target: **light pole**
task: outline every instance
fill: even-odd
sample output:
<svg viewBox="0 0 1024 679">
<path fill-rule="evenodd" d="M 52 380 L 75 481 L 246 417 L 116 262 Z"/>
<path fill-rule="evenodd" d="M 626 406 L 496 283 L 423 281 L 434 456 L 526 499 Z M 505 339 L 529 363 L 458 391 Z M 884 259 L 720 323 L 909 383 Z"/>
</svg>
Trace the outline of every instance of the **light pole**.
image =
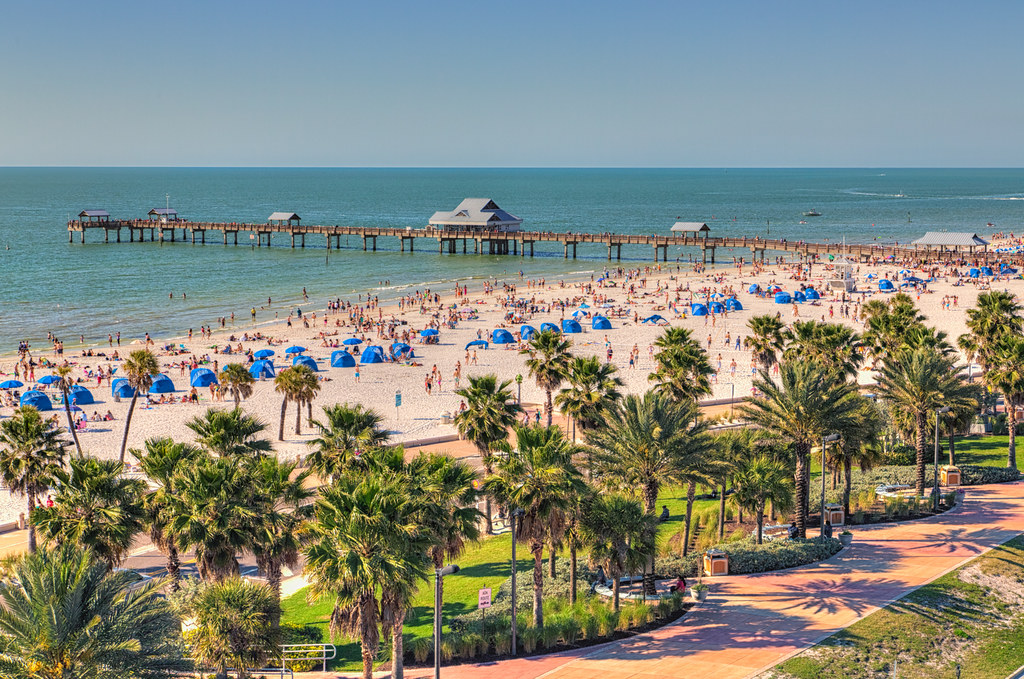
<svg viewBox="0 0 1024 679">
<path fill-rule="evenodd" d="M 525 515 L 525 511 L 520 508 L 510 511 L 512 542 L 511 583 L 511 608 L 512 612 L 511 631 L 511 652 L 513 656 L 517 656 L 517 571 L 516 548 L 516 519 Z"/>
<path fill-rule="evenodd" d="M 441 634 L 442 632 L 442 618 L 441 611 L 442 607 L 441 594 L 441 584 L 444 576 L 458 573 L 460 569 L 459 565 L 452 564 L 435 570 L 434 609 L 434 675 L 435 679 L 440 679 Z"/>
<path fill-rule="evenodd" d="M 932 498 L 933 510 L 937 512 L 939 505 L 939 477 L 938 473 L 939 459 L 939 427 L 940 415 L 951 412 L 951 407 L 945 406 L 935 410 L 936 416 L 935 436 L 934 457 L 934 481 L 932 493 Z"/>
<path fill-rule="evenodd" d="M 840 437 L 839 433 L 834 433 L 827 436 L 823 437 L 821 449 L 822 454 L 821 473 L 821 537 L 825 538 L 825 502 L 826 482 L 825 478 L 826 474 L 826 451 L 828 443 L 838 441 Z"/>
<path fill-rule="evenodd" d="M 521 387 L 523 380 L 522 374 L 517 374 L 515 380 L 517 384 L 517 405 L 521 406 Z"/>
</svg>

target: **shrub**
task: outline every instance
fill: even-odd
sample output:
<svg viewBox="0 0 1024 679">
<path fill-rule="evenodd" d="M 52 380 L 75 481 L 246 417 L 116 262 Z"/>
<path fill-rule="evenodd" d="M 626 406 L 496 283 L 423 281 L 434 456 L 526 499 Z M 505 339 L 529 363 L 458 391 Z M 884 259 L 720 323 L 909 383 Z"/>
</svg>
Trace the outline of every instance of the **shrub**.
<svg viewBox="0 0 1024 679">
<path fill-rule="evenodd" d="M 916 465 L 916 451 L 913 446 L 905 444 L 897 444 L 889 449 L 884 456 L 885 465 L 899 466 Z"/>
<path fill-rule="evenodd" d="M 522 644 L 523 650 L 526 654 L 532 653 L 536 650 L 540 637 L 540 631 L 535 627 L 531 626 L 523 629 L 519 636 L 519 640 Z"/>
<path fill-rule="evenodd" d="M 562 632 L 560 624 L 560 617 L 554 616 L 545 621 L 544 627 L 540 631 L 540 638 L 542 643 L 545 648 L 554 648 L 558 643 Z"/>
<path fill-rule="evenodd" d="M 578 618 L 570 614 L 560 621 L 561 635 L 561 641 L 567 645 L 575 645 L 579 639 L 582 631 L 582 626 Z"/>
<path fill-rule="evenodd" d="M 599 635 L 599 623 L 595 613 L 591 611 L 586 611 L 578 614 L 578 618 L 583 638 L 590 640 L 597 638 Z"/>
<path fill-rule="evenodd" d="M 613 610 L 608 606 L 603 606 L 594 611 L 598 629 L 598 637 L 610 636 L 615 630 L 618 624 L 619 614 Z"/>
<path fill-rule="evenodd" d="M 416 663 L 421 664 L 425 663 L 430 656 L 433 650 L 433 637 L 413 637 L 405 646 L 406 651 L 412 654 L 412 656 Z"/>
<path fill-rule="evenodd" d="M 729 555 L 729 568 L 731 574 L 744 574 L 765 572 L 800 566 L 827 558 L 838 552 L 841 546 L 837 539 L 822 541 L 818 538 L 791 541 L 787 540 L 769 541 L 759 546 L 755 544 L 754 539 L 748 536 L 740 540 L 730 541 L 717 546 Z M 656 559 L 655 572 L 664 577 L 681 573 L 686 577 L 696 577 L 699 560 L 699 555 L 690 555 L 684 559 L 680 557 L 667 557 Z"/>
<path fill-rule="evenodd" d="M 615 629 L 622 630 L 627 630 L 633 626 L 634 614 L 634 607 L 630 605 L 623 605 L 620 609 Z"/>
<path fill-rule="evenodd" d="M 492 638 L 493 646 L 496 654 L 503 655 L 510 653 L 511 649 L 511 636 L 507 629 L 504 633 L 500 632 L 496 632 Z"/>
<path fill-rule="evenodd" d="M 971 465 L 959 465 L 961 472 L 961 485 L 981 485 L 995 483 L 1001 483 L 1019 480 L 1022 477 L 1019 471 L 1005 467 L 986 467 Z"/>
<path fill-rule="evenodd" d="M 461 635 L 451 634 L 442 638 L 441 643 L 441 660 L 447 662 L 458 656 L 462 647 L 462 640 Z"/>
<path fill-rule="evenodd" d="M 648 603 L 639 603 L 632 607 L 633 609 L 633 626 L 642 626 L 654 620 L 655 616 L 655 611 Z"/>
<path fill-rule="evenodd" d="M 282 623 L 280 627 L 282 636 L 281 644 L 323 644 L 324 636 L 323 629 L 317 626 L 292 623 Z M 322 667 L 322 659 L 304 658 L 300 656 L 290 656 L 287 660 L 287 666 L 297 672 L 308 672 Z M 310 651 L 309 656 L 321 656 L 321 651 Z"/>
</svg>

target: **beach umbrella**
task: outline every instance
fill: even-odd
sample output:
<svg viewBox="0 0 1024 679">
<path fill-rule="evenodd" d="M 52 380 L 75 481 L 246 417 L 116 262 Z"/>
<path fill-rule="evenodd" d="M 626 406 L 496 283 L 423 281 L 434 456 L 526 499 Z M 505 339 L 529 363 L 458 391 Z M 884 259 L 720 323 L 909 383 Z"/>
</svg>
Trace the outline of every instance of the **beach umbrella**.
<svg viewBox="0 0 1024 679">
<path fill-rule="evenodd" d="M 315 359 L 311 357 L 307 356 L 296 356 L 293 360 L 292 366 L 304 365 L 308 367 L 315 372 L 319 371 L 318 370 L 317 364 Z"/>
<path fill-rule="evenodd" d="M 348 338 L 343 340 L 342 344 L 352 346 L 358 345 L 362 343 L 361 339 L 356 338 Z"/>
<path fill-rule="evenodd" d="M 0 389 L 9 389 L 18 388 L 24 386 L 23 382 L 16 380 L 6 380 L 0 384 Z"/>
<path fill-rule="evenodd" d="M 590 305 L 589 305 L 585 303 L 581 303 L 579 306 L 580 309 L 587 309 L 591 308 Z"/>
<path fill-rule="evenodd" d="M 438 336 L 440 332 L 436 329 L 432 328 L 427 328 L 420 332 L 420 336 L 423 337 Z"/>
<path fill-rule="evenodd" d="M 659 324 L 663 322 L 668 325 L 668 322 L 665 318 L 658 314 L 654 314 L 644 319 L 640 322 L 645 324 L 650 323 Z"/>
<path fill-rule="evenodd" d="M 877 277 L 877 274 L 871 273 L 866 276 L 866 279 L 873 279 Z"/>
<path fill-rule="evenodd" d="M 748 292 L 751 293 L 756 293 L 760 290 L 759 285 L 755 284 L 751 284 L 748 288 Z"/>
<path fill-rule="evenodd" d="M 346 351 L 342 350 L 335 350 L 331 356 L 331 367 L 342 368 L 356 367 L 356 362 L 354 357 Z"/>
<path fill-rule="evenodd" d="M 55 375 L 47 375 L 38 380 L 38 384 L 48 385 L 53 384 L 59 382 L 61 378 Z"/>
<path fill-rule="evenodd" d="M 300 354 L 308 350 L 304 347 L 298 346 L 291 346 L 286 351 L 286 355 L 291 354 Z"/>
<path fill-rule="evenodd" d="M 485 349 L 489 348 L 489 343 L 484 340 L 474 340 L 466 344 L 465 350 L 472 348 L 470 347 L 475 347 L 479 346 Z"/>
<path fill-rule="evenodd" d="M 271 357 L 275 355 L 274 351 L 270 349 L 262 349 L 254 353 L 254 357 L 258 359 L 265 359 Z"/>
</svg>

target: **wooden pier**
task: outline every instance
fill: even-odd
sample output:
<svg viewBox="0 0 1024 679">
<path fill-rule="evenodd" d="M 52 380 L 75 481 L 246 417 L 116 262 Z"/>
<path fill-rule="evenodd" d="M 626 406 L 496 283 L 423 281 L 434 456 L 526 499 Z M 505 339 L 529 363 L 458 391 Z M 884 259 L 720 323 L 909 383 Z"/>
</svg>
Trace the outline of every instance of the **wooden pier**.
<svg viewBox="0 0 1024 679">
<path fill-rule="evenodd" d="M 533 256 L 535 244 L 539 242 L 562 243 L 564 257 L 576 259 L 579 245 L 600 245 L 605 247 L 608 260 L 621 260 L 623 244 L 652 247 L 654 261 L 668 261 L 670 247 L 690 247 L 702 250 L 702 261 L 714 263 L 717 249 L 749 250 L 753 258 L 764 260 L 766 251 L 793 253 L 805 258 L 823 255 L 845 256 L 863 262 L 894 256 L 935 260 L 967 258 L 973 261 L 990 262 L 1009 258 L 993 252 L 966 248 L 935 249 L 900 246 L 793 241 L 755 237 L 704 237 L 696 235 L 656 235 L 558 232 L 453 230 L 424 227 L 395 228 L 230 222 L 160 221 L 151 219 L 94 221 L 79 219 L 68 221 L 69 243 L 74 243 L 74 234 L 78 233 L 80 242 L 85 244 L 87 231 L 103 232 L 105 242 L 122 242 L 122 231 L 127 230 L 129 242 L 157 241 L 163 243 L 179 241 L 206 244 L 208 231 L 220 232 L 222 245 L 239 245 L 239 232 L 249 236 L 246 240 L 256 247 L 271 246 L 274 235 L 288 237 L 290 247 L 306 247 L 306 236 L 322 239 L 328 250 L 341 248 L 341 238 L 360 238 L 363 251 L 377 251 L 377 238 L 392 238 L 399 241 L 400 251 L 415 252 L 417 241 L 430 248 L 426 243 L 435 242 L 439 254 L 469 254 L 469 242 L 474 254 Z"/>
</svg>

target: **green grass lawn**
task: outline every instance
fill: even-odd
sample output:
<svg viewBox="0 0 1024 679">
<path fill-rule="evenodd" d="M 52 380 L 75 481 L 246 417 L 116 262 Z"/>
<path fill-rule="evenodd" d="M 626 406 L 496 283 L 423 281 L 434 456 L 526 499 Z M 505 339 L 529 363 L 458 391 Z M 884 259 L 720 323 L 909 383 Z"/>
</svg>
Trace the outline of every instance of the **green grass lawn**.
<svg viewBox="0 0 1024 679">
<path fill-rule="evenodd" d="M 958 464 L 967 464 L 981 466 L 1005 467 L 1007 462 L 1008 444 L 1008 435 L 1000 436 L 981 436 L 959 437 L 955 440 L 955 453 Z M 948 462 L 948 452 L 945 458 Z"/>
<path fill-rule="evenodd" d="M 776 677 L 856 679 L 861 677 L 942 678 L 964 677 L 1002 679 L 1024 663 L 1024 536 L 1020 536 L 923 587 L 827 639 L 817 646 L 779 665 L 771 674 Z"/>
</svg>

